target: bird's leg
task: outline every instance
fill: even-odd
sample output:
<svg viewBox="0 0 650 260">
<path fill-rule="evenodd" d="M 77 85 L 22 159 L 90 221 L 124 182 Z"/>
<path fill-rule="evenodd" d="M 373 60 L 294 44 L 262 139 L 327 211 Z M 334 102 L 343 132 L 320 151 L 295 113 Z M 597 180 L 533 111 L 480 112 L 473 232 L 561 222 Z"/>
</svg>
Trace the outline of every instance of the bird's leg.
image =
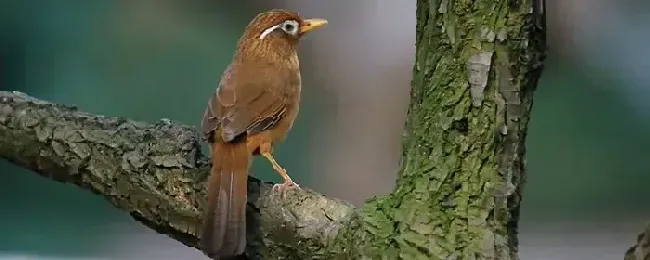
<svg viewBox="0 0 650 260">
<path fill-rule="evenodd" d="M 274 170 L 284 179 L 284 183 L 280 184 L 275 184 L 272 189 L 282 192 L 288 188 L 295 188 L 300 186 L 292 180 L 287 173 L 286 170 L 281 167 L 274 158 L 272 154 L 272 147 L 271 143 L 265 142 L 260 144 L 259 150 L 261 155 L 267 159 L 272 165 Z"/>
</svg>

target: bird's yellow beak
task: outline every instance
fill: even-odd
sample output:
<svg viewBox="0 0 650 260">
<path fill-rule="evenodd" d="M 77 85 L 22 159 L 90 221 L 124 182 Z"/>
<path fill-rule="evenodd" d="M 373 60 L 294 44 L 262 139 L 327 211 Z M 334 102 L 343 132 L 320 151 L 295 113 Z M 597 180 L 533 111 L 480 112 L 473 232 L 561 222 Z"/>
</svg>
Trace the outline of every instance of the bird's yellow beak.
<svg viewBox="0 0 650 260">
<path fill-rule="evenodd" d="M 313 18 L 311 19 L 307 19 L 303 20 L 300 26 L 300 34 L 303 34 L 313 30 L 320 27 L 324 26 L 328 24 L 328 21 L 324 19 L 317 18 Z"/>
</svg>

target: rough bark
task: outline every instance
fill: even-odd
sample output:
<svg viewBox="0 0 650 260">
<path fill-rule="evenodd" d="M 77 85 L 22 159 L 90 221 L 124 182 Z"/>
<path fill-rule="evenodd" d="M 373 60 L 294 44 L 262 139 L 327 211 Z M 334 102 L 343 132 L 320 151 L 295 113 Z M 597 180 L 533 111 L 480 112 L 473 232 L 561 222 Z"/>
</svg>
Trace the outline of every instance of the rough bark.
<svg viewBox="0 0 650 260">
<path fill-rule="evenodd" d="M 72 107 L 47 103 L 18 92 L 0 92 L 0 156 L 53 180 L 70 183 L 103 196 L 116 207 L 129 213 L 132 217 L 158 232 L 167 235 L 191 247 L 197 247 L 197 235 L 201 222 L 201 212 L 206 200 L 206 180 L 209 169 L 208 160 L 201 153 L 197 133 L 189 127 L 163 120 L 153 125 L 122 118 L 104 117 L 81 112 Z M 248 253 L 252 259 L 284 259 L 322 253 L 353 209 L 349 204 L 334 199 L 330 199 L 307 189 L 289 191 L 284 198 L 272 191 L 271 184 L 250 178 L 248 189 L 249 244 Z"/>
<path fill-rule="evenodd" d="M 645 227 L 642 233 L 638 235 L 636 244 L 627 250 L 624 260 L 646 260 L 650 259 L 650 224 Z"/>
<path fill-rule="evenodd" d="M 411 97 L 411 103 L 408 113 L 400 171 L 396 188 L 392 194 L 369 201 L 342 233 L 339 250 L 348 249 L 348 259 L 518 259 L 517 224 L 524 176 L 524 143 L 532 102 L 532 95 L 541 71 L 545 48 L 543 3 L 526 0 L 471 1 L 467 0 L 419 0 L 417 4 L 417 53 Z"/>
<path fill-rule="evenodd" d="M 369 200 L 362 208 L 355 210 L 347 203 L 327 198 L 308 190 L 290 192 L 284 199 L 270 191 L 270 185 L 254 179 L 249 180 L 249 256 L 258 259 L 517 259 L 517 225 L 524 174 L 524 144 L 534 90 L 541 70 L 545 45 L 542 3 L 531 0 L 417 0 L 417 54 L 411 99 L 404 138 L 404 151 L 396 187 L 390 195 Z M 66 106 L 50 104 L 16 93 L 2 92 L 0 96 L 0 156 L 52 179 L 72 183 L 102 195 L 115 205 L 158 232 L 167 234 L 189 246 L 196 246 L 196 237 L 205 195 L 205 179 L 209 165 L 201 154 L 196 134 L 188 127 L 166 121 L 152 124 L 86 114 Z"/>
</svg>

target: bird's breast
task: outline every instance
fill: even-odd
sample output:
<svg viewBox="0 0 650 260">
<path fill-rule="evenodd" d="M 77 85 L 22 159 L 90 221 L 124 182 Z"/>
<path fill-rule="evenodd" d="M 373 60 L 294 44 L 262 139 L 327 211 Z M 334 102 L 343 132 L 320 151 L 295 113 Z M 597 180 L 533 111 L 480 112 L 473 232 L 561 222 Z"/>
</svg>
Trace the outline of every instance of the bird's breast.
<svg viewBox="0 0 650 260">
<path fill-rule="evenodd" d="M 300 94 L 301 88 L 301 79 L 300 70 L 296 67 L 288 67 L 283 69 L 283 71 L 279 74 L 283 75 L 284 85 L 285 90 L 285 94 L 292 97 Z"/>
</svg>

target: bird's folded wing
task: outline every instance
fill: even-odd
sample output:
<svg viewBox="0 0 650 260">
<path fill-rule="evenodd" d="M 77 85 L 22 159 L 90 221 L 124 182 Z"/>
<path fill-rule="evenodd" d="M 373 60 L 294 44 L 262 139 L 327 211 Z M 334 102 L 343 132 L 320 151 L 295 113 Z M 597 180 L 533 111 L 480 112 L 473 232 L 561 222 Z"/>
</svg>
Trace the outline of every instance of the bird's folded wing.
<svg viewBox="0 0 650 260">
<path fill-rule="evenodd" d="M 220 124 L 223 116 L 224 108 L 232 106 L 234 102 L 234 88 L 228 86 L 233 84 L 232 79 L 232 65 L 229 65 L 223 73 L 217 89 L 211 94 L 202 119 L 201 126 L 201 132 L 209 142 L 213 142 L 211 137 L 215 132 L 221 128 Z"/>
<path fill-rule="evenodd" d="M 254 66 L 246 69 L 233 70 L 230 65 L 223 74 L 219 87 L 211 97 L 203 118 L 202 127 L 204 134 L 209 137 L 216 129 L 224 142 L 229 142 L 244 133 L 255 134 L 272 128 L 286 115 L 287 107 L 284 83 L 281 77 L 276 77 L 274 69 Z"/>
<path fill-rule="evenodd" d="M 260 91 L 254 92 L 247 92 L 246 98 L 238 99 L 234 106 L 227 108 L 222 121 L 222 134 L 225 141 L 230 141 L 242 133 L 255 134 L 269 129 L 276 125 L 286 114 L 286 106 L 282 97 L 275 93 L 266 89 L 260 89 Z"/>
</svg>

